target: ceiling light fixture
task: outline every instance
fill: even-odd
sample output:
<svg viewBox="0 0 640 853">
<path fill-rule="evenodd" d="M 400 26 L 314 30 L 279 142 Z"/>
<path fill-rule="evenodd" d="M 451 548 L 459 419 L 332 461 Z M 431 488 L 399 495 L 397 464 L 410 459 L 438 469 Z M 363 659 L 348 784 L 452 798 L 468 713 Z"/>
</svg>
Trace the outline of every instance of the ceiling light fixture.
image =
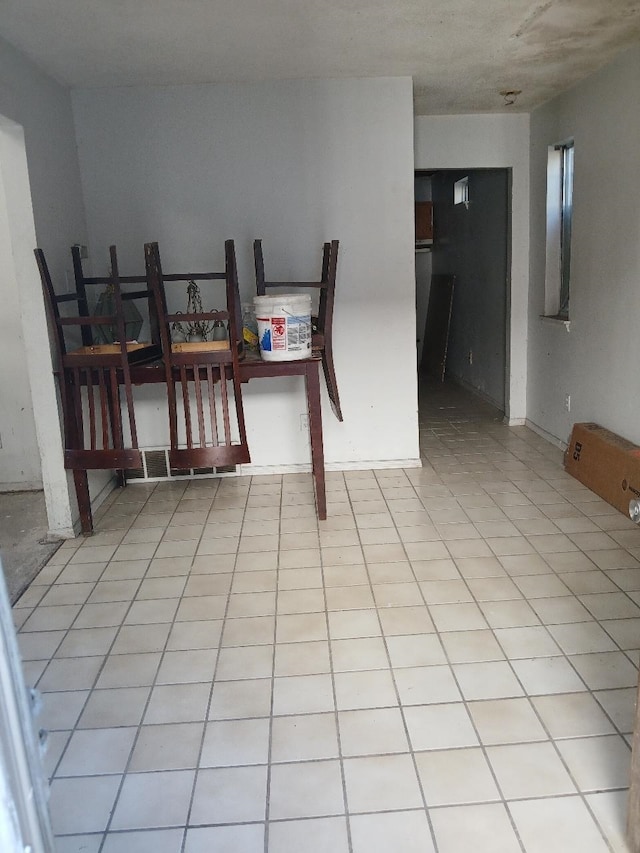
<svg viewBox="0 0 640 853">
<path fill-rule="evenodd" d="M 515 104 L 518 97 L 521 93 L 522 90 L 503 90 L 499 93 L 504 99 L 504 106 L 510 106 Z"/>
</svg>

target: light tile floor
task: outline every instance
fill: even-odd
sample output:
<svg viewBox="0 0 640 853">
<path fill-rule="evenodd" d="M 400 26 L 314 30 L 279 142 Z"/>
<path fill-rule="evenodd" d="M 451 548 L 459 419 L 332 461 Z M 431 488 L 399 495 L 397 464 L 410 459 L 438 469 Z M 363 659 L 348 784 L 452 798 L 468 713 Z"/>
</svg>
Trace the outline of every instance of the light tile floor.
<svg viewBox="0 0 640 853">
<path fill-rule="evenodd" d="M 423 469 L 359 471 L 328 474 L 329 520 L 317 523 L 310 476 L 292 475 L 131 486 L 113 497 L 98 517 L 95 537 L 66 542 L 14 607 L 27 678 L 44 693 L 43 724 L 51 731 L 47 767 L 52 779 L 51 812 L 59 853 L 458 853 L 553 853 L 622 851 L 640 628 L 640 529 L 562 471 L 562 453 L 525 428 L 507 428 L 492 408 L 446 386 L 425 394 L 421 422 Z"/>
</svg>

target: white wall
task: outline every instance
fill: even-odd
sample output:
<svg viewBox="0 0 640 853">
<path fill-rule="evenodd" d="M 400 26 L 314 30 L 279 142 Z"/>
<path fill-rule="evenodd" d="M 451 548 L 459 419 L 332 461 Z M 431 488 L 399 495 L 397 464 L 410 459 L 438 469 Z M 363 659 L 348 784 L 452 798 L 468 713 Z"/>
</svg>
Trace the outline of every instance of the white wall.
<svg viewBox="0 0 640 853">
<path fill-rule="evenodd" d="M 2 399 L 0 410 L 0 480 L 2 491 L 42 488 L 42 474 L 35 427 L 25 343 L 22 324 L 16 321 L 21 312 L 12 248 L 11 225 L 13 221 L 12 213 L 9 209 L 4 184 L 4 172 L 15 167 L 13 163 L 8 163 L 6 154 L 0 162 L 0 299 L 3 309 L 0 313 L 0 363 L 3 367 L 0 376 L 0 395 Z M 5 130 L 0 130 L 3 135 L 0 141 L 0 150 L 4 149 Z"/>
<path fill-rule="evenodd" d="M 638 331 L 640 314 L 640 156 L 640 101 L 640 47 L 636 47 L 568 92 L 531 114 L 531 201 L 532 233 L 528 413 L 530 420 L 563 443 L 568 441 L 573 422 L 594 421 L 640 444 L 640 423 L 638 400 L 640 352 Z M 562 325 L 539 319 L 544 310 L 545 238 L 545 190 L 548 147 L 573 136 L 575 142 L 574 208 L 571 261 L 570 332 Z M 571 394 L 571 412 L 565 410 L 565 394 Z"/>
<path fill-rule="evenodd" d="M 0 487 L 44 485 L 50 530 L 66 535 L 72 531 L 72 511 L 67 476 L 63 468 L 58 414 L 40 283 L 33 253 L 36 243 L 45 250 L 55 278 L 63 278 L 71 243 L 85 240 L 84 215 L 69 92 L 43 74 L 15 49 L 0 39 L 0 166 L 2 191 L 0 225 L 2 248 L 11 243 L 11 257 L 3 257 L 2 305 L 9 308 L 10 323 L 3 324 L 3 359 L 0 371 L 0 391 L 3 401 L 11 400 L 10 406 L 3 406 L 2 437 L 16 436 L 16 442 L 0 451 Z"/>
<path fill-rule="evenodd" d="M 319 276 L 323 241 L 340 239 L 333 346 L 345 423 L 337 423 L 323 397 L 325 455 L 328 466 L 417 463 L 419 458 L 415 358 L 412 83 L 409 77 L 77 91 L 72 95 L 94 271 L 103 271 L 108 244 L 116 243 L 122 273 L 143 269 L 143 242 L 157 239 L 166 271 L 222 269 L 224 239 L 235 239 L 242 295 L 255 293 L 252 253 L 253 238 L 262 237 L 267 275 L 273 278 L 313 279 Z M 309 464 L 308 438 L 298 419 L 305 407 L 301 381 L 269 379 L 252 381 L 243 397 L 253 466 Z M 145 389 L 140 396 L 148 400 L 138 419 L 142 444 L 150 446 L 166 444 L 166 409 L 160 389 Z"/>
<path fill-rule="evenodd" d="M 512 236 L 510 322 L 507 347 L 508 375 L 506 394 L 506 415 L 513 422 L 523 421 L 526 417 L 528 288 L 529 276 L 529 116 L 525 114 L 497 114 L 493 115 L 420 116 L 415 119 L 415 169 L 451 169 L 510 168 L 512 172 Z"/>
</svg>

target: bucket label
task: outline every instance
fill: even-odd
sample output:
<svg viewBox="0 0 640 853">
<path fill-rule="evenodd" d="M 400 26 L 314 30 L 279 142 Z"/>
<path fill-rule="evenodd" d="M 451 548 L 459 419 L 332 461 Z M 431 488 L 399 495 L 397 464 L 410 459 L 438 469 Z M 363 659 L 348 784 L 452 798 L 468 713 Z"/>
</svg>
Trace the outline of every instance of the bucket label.
<svg viewBox="0 0 640 853">
<path fill-rule="evenodd" d="M 271 347 L 273 351 L 283 350 L 287 350 L 287 333 L 286 335 L 287 326 L 286 317 L 271 317 Z"/>
<path fill-rule="evenodd" d="M 275 300 L 277 297 L 256 297 L 256 318 L 260 350 L 264 357 L 270 360 L 288 360 L 308 357 L 311 349 L 311 330 L 310 315 L 304 306 L 304 300 L 296 297 L 293 306 L 295 313 L 289 311 L 289 302 L 278 300 L 272 307 L 272 303 L 263 306 L 257 300 Z"/>
<path fill-rule="evenodd" d="M 287 331 L 287 339 L 288 349 L 296 351 L 307 348 L 308 332 L 308 325 L 309 327 L 308 317 L 290 315 L 288 318 Z"/>
<path fill-rule="evenodd" d="M 263 331 L 262 335 L 260 339 L 260 349 L 264 352 L 271 352 L 271 332 L 269 327 L 267 326 Z"/>
</svg>

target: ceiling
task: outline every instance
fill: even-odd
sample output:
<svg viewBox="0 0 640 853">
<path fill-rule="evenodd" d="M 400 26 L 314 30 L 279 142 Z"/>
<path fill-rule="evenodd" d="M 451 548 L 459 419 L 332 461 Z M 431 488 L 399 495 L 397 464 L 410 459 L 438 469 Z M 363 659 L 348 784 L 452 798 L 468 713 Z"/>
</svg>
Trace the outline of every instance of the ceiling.
<svg viewBox="0 0 640 853">
<path fill-rule="evenodd" d="M 306 0 L 54 0 L 0 0 L 0 34 L 54 78 L 71 87 L 158 85 L 278 79 L 409 75 L 413 78 L 416 114 L 449 114 L 479 112 L 527 111 L 561 92 L 640 39 L 640 2 L 629 0 Z M 522 90 L 514 105 L 506 106 L 501 91 Z"/>
</svg>

